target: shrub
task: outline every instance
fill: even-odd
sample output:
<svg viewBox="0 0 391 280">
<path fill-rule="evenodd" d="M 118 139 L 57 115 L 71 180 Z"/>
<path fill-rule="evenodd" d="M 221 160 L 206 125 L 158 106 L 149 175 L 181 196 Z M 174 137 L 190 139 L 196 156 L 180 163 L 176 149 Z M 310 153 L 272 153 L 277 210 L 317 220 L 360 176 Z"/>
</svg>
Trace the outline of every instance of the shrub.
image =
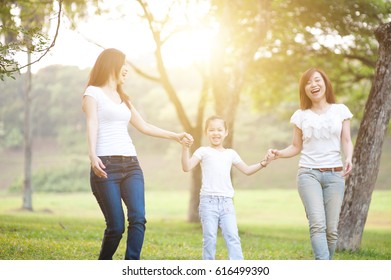
<svg viewBox="0 0 391 280">
<path fill-rule="evenodd" d="M 65 168 L 62 165 L 61 169 L 54 169 L 40 170 L 32 174 L 32 186 L 34 192 L 50 192 L 54 193 L 77 192 L 84 192 L 90 190 L 89 179 L 89 166 L 83 163 L 84 164 L 79 163 Z M 9 187 L 9 191 L 15 193 L 23 191 L 23 176 L 19 176 Z"/>
</svg>

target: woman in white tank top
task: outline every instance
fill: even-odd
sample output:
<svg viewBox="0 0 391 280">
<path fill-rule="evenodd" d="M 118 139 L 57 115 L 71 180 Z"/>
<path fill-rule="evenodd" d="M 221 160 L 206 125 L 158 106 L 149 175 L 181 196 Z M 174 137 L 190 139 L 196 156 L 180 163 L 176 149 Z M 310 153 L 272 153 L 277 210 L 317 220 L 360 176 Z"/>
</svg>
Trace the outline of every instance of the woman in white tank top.
<svg viewBox="0 0 391 280">
<path fill-rule="evenodd" d="M 142 133 L 150 136 L 174 140 L 181 143 L 184 138 L 191 143 L 193 137 L 186 133 L 176 133 L 161 129 L 144 121 L 132 104 L 122 88 L 127 72 L 125 56 L 121 51 L 114 49 L 106 49 L 98 57 L 91 71 L 88 83 L 83 98 L 83 110 L 86 115 L 87 137 L 89 158 L 91 163 L 90 182 L 92 191 L 103 213 L 106 223 L 99 259 L 111 259 L 116 251 L 125 229 L 125 219 L 122 204 L 122 200 L 127 208 L 128 229 L 126 246 L 125 259 L 140 259 L 141 250 L 143 245 L 146 221 L 145 216 L 144 181 L 143 173 L 138 161 L 136 150 L 127 129 L 129 123 Z"/>
</svg>

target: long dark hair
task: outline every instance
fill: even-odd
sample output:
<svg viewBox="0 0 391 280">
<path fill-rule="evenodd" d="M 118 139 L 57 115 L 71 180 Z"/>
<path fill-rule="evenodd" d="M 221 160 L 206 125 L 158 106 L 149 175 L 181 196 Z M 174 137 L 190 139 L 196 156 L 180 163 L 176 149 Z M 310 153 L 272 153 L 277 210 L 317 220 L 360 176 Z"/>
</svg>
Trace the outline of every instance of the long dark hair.
<svg viewBox="0 0 391 280">
<path fill-rule="evenodd" d="M 300 101 L 300 106 L 302 110 L 308 109 L 312 107 L 312 102 L 306 94 L 305 89 L 305 87 L 308 81 L 315 72 L 318 72 L 322 77 L 325 83 L 326 87 L 326 91 L 325 93 L 326 97 L 326 101 L 330 104 L 336 103 L 336 101 L 333 89 L 330 80 L 323 70 L 318 68 L 310 68 L 303 73 L 300 79 L 299 85 Z"/>
<path fill-rule="evenodd" d="M 125 54 L 118 50 L 113 48 L 109 48 L 101 52 L 96 61 L 90 73 L 88 82 L 86 86 L 95 86 L 99 87 L 106 84 L 111 74 L 114 73 L 117 79 L 119 77 L 121 69 L 124 64 L 126 58 Z M 122 88 L 122 85 L 118 84 L 117 87 L 117 91 L 121 99 L 130 109 L 131 107 L 130 100 L 128 96 Z"/>
</svg>

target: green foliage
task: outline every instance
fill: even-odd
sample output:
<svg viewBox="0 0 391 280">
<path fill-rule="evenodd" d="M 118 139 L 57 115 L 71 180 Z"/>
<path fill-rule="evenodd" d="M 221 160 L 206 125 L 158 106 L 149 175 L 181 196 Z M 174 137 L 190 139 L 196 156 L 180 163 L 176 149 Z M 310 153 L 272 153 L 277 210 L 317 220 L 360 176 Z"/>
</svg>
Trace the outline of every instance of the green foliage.
<svg viewBox="0 0 391 280">
<path fill-rule="evenodd" d="M 1 25 L 0 34 L 4 36 L 4 40 L 1 44 L 0 61 L 0 79 L 3 80 L 5 76 L 14 77 L 15 73 L 18 73 L 22 66 L 18 63 L 15 57 L 16 53 L 20 52 L 37 53 L 42 53 L 49 47 L 50 41 L 46 34 L 43 33 L 44 28 L 43 26 L 48 17 L 53 11 L 53 6 L 51 1 L 2 1 L 0 4 L 0 23 Z"/>
<path fill-rule="evenodd" d="M 38 72 L 34 77 L 34 83 L 31 91 L 32 101 L 32 132 L 34 138 L 49 137 L 57 137 L 65 148 L 69 148 L 74 151 L 79 151 L 84 148 L 85 140 L 85 124 L 84 117 L 81 107 L 81 98 L 88 75 L 87 70 L 81 70 L 75 67 L 50 66 Z M 15 80 L 8 80 L 0 84 L 1 99 L 0 108 L 0 122 L 3 122 L 3 134 L 0 139 L 4 143 L 13 147 L 22 147 L 22 142 L 17 140 L 22 140 L 23 126 L 23 110 L 24 102 L 22 96 L 25 75 L 21 75 Z"/>
<path fill-rule="evenodd" d="M 4 138 L 0 143 L 2 143 L 3 148 L 8 148 L 12 149 L 17 148 L 21 146 L 23 142 L 23 136 L 20 130 L 20 129 L 14 127 L 5 135 L 3 135 L 3 139 Z"/>
<path fill-rule="evenodd" d="M 301 74 L 310 67 L 322 67 L 329 75 L 341 103 L 347 101 L 355 115 L 361 113 L 362 105 L 369 93 L 368 85 L 372 82 L 377 55 L 377 42 L 373 33 L 378 26 L 390 20 L 391 1 L 377 1 L 357 0 L 353 1 L 327 0 L 318 1 L 304 0 L 294 1 L 273 1 L 269 14 L 270 18 L 269 35 L 261 48 L 248 77 L 248 83 L 250 90 L 260 109 L 273 109 L 277 104 L 290 103 L 294 100 L 298 100 L 298 81 Z"/>
<path fill-rule="evenodd" d="M 64 1 L 48 0 L 43 1 L 37 0 L 13 0 L 9 1 L 0 1 L 0 78 L 3 82 L 6 77 L 15 78 L 15 75 L 19 73 L 21 68 L 28 66 L 19 64 L 16 58 L 16 54 L 26 52 L 42 56 L 46 55 L 48 50 L 52 47 L 58 34 L 53 35 L 49 34 L 50 24 L 54 21 L 50 18 L 62 16 L 59 12 L 60 8 L 64 10 L 69 18 L 72 22 L 72 27 L 76 28 L 73 19 L 84 18 L 87 14 L 87 4 L 91 3 L 95 13 L 98 14 L 102 11 L 99 5 L 100 0 L 62 0 Z M 54 23 L 59 24 L 58 20 Z"/>
<path fill-rule="evenodd" d="M 85 131 L 80 130 L 84 127 L 80 126 L 68 125 L 69 126 L 62 127 L 58 129 L 57 143 L 59 144 L 61 148 L 65 153 L 76 154 L 83 154 L 88 150 L 87 147 L 86 135 Z"/>
<path fill-rule="evenodd" d="M 75 161 L 72 165 L 62 166 L 58 168 L 54 167 L 50 169 L 40 170 L 33 173 L 32 180 L 33 191 L 38 193 L 43 192 L 65 193 L 76 192 L 84 192 L 90 190 L 89 181 L 89 165 Z M 18 176 L 9 187 L 9 191 L 12 193 L 21 193 L 23 189 L 23 176 Z"/>
</svg>

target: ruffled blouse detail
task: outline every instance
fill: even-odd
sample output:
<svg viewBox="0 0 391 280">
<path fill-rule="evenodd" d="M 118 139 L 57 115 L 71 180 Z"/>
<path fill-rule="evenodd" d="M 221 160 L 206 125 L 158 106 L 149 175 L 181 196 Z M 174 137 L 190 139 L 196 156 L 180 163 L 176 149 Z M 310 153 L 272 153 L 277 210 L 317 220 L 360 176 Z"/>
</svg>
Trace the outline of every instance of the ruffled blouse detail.
<svg viewBox="0 0 391 280">
<path fill-rule="evenodd" d="M 332 135 L 339 134 L 342 128 L 342 122 L 347 119 L 349 119 L 353 116 L 349 110 L 345 105 L 341 104 L 331 104 L 330 108 L 324 113 L 319 115 L 309 109 L 305 110 L 298 110 L 292 115 L 291 119 L 291 123 L 295 124 L 299 128 L 302 130 L 303 140 L 306 140 L 311 138 L 320 139 L 330 139 Z"/>
</svg>

